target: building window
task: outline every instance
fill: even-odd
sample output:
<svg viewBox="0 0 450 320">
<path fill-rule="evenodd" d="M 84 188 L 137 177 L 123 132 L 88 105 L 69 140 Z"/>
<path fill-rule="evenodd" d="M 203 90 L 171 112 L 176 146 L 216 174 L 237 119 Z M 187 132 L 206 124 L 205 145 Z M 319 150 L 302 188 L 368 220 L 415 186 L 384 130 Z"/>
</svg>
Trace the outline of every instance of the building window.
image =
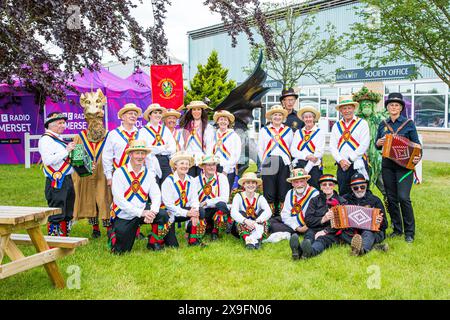
<svg viewBox="0 0 450 320">
<path fill-rule="evenodd" d="M 414 106 L 414 116 L 415 122 L 417 127 L 441 127 L 441 128 L 445 126 L 445 95 L 415 95 Z"/>
</svg>

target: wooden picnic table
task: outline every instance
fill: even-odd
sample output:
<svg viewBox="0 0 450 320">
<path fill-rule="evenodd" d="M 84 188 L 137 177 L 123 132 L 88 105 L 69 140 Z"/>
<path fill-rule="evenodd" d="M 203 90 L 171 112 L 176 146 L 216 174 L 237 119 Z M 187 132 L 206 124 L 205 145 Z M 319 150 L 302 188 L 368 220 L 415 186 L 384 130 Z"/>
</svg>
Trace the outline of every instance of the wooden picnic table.
<svg viewBox="0 0 450 320">
<path fill-rule="evenodd" d="M 49 216 L 60 213 L 62 209 L 58 208 L 28 207 L 15 206 L 0 206 L 0 280 L 16 274 L 36 267 L 43 266 L 47 272 L 53 284 L 57 288 L 65 288 L 65 281 L 56 263 L 56 260 L 73 253 L 76 247 L 87 243 L 89 239 L 83 238 L 59 237 L 54 237 L 44 236 L 41 230 L 41 225 L 46 224 Z M 16 244 L 32 244 L 36 249 L 37 253 L 26 257 Z M 5 255 L 11 259 L 11 262 L 4 264 L 2 262 Z M 18 231 L 26 231 L 28 235 L 24 234 L 12 234 Z M 49 244 L 56 248 L 50 249 Z"/>
</svg>

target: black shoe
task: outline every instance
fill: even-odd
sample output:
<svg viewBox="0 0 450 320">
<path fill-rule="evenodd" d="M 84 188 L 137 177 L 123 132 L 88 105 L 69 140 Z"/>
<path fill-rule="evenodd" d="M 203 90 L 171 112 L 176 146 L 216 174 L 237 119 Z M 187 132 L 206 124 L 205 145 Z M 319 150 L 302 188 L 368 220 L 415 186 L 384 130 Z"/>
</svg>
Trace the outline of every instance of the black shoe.
<svg viewBox="0 0 450 320">
<path fill-rule="evenodd" d="M 292 258 L 293 260 L 297 260 L 300 258 L 301 254 L 300 252 L 301 250 L 299 243 L 299 238 L 298 234 L 295 233 L 291 235 L 291 237 L 289 243 L 292 253 Z"/>
<path fill-rule="evenodd" d="M 355 256 L 359 256 L 362 255 L 363 252 L 362 247 L 362 239 L 361 235 L 357 234 L 355 234 L 352 239 L 351 244 L 351 255 Z"/>
<path fill-rule="evenodd" d="M 91 235 L 93 239 L 99 238 L 101 236 L 101 232 L 98 230 L 93 230 L 92 233 L 92 235 Z"/>
<path fill-rule="evenodd" d="M 397 232 L 394 231 L 394 232 L 389 235 L 389 238 L 393 238 L 402 236 L 404 234 Z"/>
<path fill-rule="evenodd" d="M 163 249 L 164 247 L 164 246 L 158 243 L 153 243 L 155 244 L 148 243 L 147 245 L 147 249 L 155 251 L 159 251 Z"/>
<path fill-rule="evenodd" d="M 414 238 L 411 236 L 406 236 L 405 239 L 406 242 L 410 244 L 414 242 Z"/>
<path fill-rule="evenodd" d="M 262 245 L 262 241 L 260 239 L 257 244 L 256 242 L 255 246 L 254 244 L 255 249 L 261 249 Z"/>
<path fill-rule="evenodd" d="M 308 239 L 304 239 L 306 240 L 303 240 L 300 246 L 301 250 L 303 251 L 302 256 L 302 258 L 310 258 L 312 255 L 312 245 L 310 240 Z"/>
<path fill-rule="evenodd" d="M 228 234 L 231 233 L 233 225 L 232 223 L 227 223 L 226 230 L 225 232 Z"/>
<path fill-rule="evenodd" d="M 389 245 L 387 243 L 384 243 L 380 244 L 375 244 L 373 247 L 373 249 L 386 252 L 389 250 Z"/>
<path fill-rule="evenodd" d="M 141 232 L 140 231 L 139 235 L 136 236 L 136 239 L 139 240 L 147 239 L 147 237 Z"/>
<path fill-rule="evenodd" d="M 213 241 L 218 240 L 219 237 L 217 233 L 212 233 L 211 236 L 211 240 Z"/>
<path fill-rule="evenodd" d="M 196 240 L 196 241 L 192 243 L 188 243 L 189 246 L 194 246 L 204 247 L 208 246 L 204 243 L 198 240 Z"/>
<path fill-rule="evenodd" d="M 254 245 L 252 244 L 246 244 L 246 249 L 251 250 L 252 250 L 256 249 Z"/>
</svg>

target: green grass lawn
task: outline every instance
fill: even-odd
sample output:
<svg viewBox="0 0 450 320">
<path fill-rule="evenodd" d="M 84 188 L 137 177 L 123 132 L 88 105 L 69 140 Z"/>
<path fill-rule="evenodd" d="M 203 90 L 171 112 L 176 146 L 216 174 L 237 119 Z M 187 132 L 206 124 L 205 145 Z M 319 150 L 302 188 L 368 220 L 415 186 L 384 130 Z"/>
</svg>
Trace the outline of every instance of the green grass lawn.
<svg viewBox="0 0 450 320">
<path fill-rule="evenodd" d="M 241 242 L 230 235 L 225 235 L 218 241 L 210 244 L 205 248 L 188 248 L 179 228 L 180 248 L 155 253 L 146 250 L 146 241 L 136 241 L 132 253 L 121 256 L 114 256 L 109 253 L 104 232 L 100 239 L 93 240 L 86 246 L 77 249 L 75 253 L 57 262 L 67 281 L 72 281 L 73 265 L 81 272 L 80 289 L 54 290 L 43 267 L 37 268 L 0 281 L 0 299 L 229 299 L 450 299 L 450 265 L 448 241 L 450 237 L 450 165 L 424 161 L 424 183 L 413 187 L 412 197 L 416 220 L 416 238 L 414 244 L 408 245 L 403 239 L 387 240 L 390 249 L 387 253 L 374 251 L 363 257 L 349 256 L 350 246 L 336 246 L 309 260 L 292 261 L 288 242 L 284 241 L 274 244 L 264 244 L 261 251 L 247 251 Z M 44 177 L 37 166 L 27 170 L 20 166 L 2 165 L 0 169 L 0 205 L 46 206 L 44 195 Z M 73 228 L 72 236 L 90 237 L 90 228 L 86 221 L 80 221 Z M 335 168 L 328 155 L 325 164 L 325 172 L 334 174 Z M 26 254 L 33 253 L 31 247 L 23 247 Z M 380 281 L 375 281 L 378 274 Z"/>
</svg>

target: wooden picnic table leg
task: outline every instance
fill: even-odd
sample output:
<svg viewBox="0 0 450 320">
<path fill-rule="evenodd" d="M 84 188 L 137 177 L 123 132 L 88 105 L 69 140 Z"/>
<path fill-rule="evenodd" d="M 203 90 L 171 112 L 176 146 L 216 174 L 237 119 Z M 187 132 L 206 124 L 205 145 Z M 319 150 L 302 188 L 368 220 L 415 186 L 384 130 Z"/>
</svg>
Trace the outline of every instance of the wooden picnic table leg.
<svg viewBox="0 0 450 320">
<path fill-rule="evenodd" d="M 49 276 L 53 283 L 56 288 L 65 288 L 65 281 L 57 266 L 56 261 L 54 261 L 44 265 L 45 268 Z M 41 231 L 40 227 L 35 227 L 27 230 L 34 245 L 38 252 L 49 250 L 49 247 Z"/>
<path fill-rule="evenodd" d="M 4 251 L 9 258 L 13 261 L 14 261 L 21 259 L 26 257 L 24 255 L 14 242 L 10 239 L 10 235 L 6 235 L 6 245 L 4 249 Z"/>
<path fill-rule="evenodd" d="M 0 266 L 2 263 L 6 246 L 7 243 L 9 239 L 9 235 L 0 235 Z"/>
</svg>

